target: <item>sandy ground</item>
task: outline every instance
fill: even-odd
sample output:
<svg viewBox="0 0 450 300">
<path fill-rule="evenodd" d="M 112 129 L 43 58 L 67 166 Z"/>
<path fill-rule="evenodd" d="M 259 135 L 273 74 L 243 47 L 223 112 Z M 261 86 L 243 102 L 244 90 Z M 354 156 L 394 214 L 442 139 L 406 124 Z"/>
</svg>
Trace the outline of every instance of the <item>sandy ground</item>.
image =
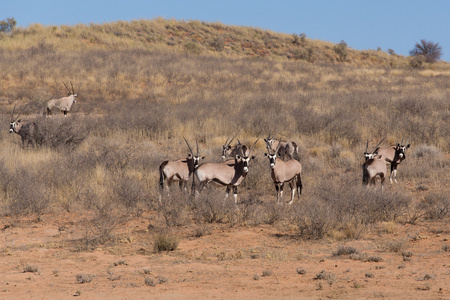
<svg viewBox="0 0 450 300">
<path fill-rule="evenodd" d="M 422 221 L 415 225 L 385 224 L 372 229 L 361 240 L 341 241 L 325 240 L 315 241 L 301 240 L 294 234 L 269 225 L 251 227 L 239 226 L 235 227 L 225 224 L 208 224 L 202 229 L 209 234 L 198 237 L 194 237 L 195 227 L 179 227 L 174 230 L 181 239 L 178 248 L 172 252 L 156 253 L 153 249 L 152 217 L 145 216 L 131 220 L 117 229 L 118 239 L 92 251 L 80 251 L 79 241 L 86 229 L 83 212 L 42 215 L 39 220 L 32 216 L 19 219 L 8 217 L 0 219 L 1 238 L 0 251 L 0 299 L 71 299 L 75 297 L 87 299 L 306 299 L 372 299 L 377 298 L 400 299 L 450 299 L 450 227 L 448 221 Z M 348 255 L 332 256 L 342 246 L 351 246 L 365 254 L 365 259 L 355 259 Z M 393 241 L 404 246 L 400 252 L 392 252 Z M 76 275 L 84 279 L 92 278 L 91 282 L 81 284 Z M 383 261 L 366 261 L 374 257 Z M 34 272 L 24 272 L 28 266 Z M 410 253 L 407 258 L 401 253 Z"/>
</svg>

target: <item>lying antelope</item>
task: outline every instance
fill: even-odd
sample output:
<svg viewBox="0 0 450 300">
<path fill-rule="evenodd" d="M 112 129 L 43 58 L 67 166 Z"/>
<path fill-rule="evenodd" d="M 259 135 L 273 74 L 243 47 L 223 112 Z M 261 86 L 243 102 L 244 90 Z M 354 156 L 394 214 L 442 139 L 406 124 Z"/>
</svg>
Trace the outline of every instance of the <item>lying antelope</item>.
<svg viewBox="0 0 450 300">
<path fill-rule="evenodd" d="M 21 138 L 22 146 L 25 146 L 25 142 L 26 143 L 32 146 L 36 146 L 39 138 L 39 130 L 38 126 L 35 122 L 31 122 L 23 121 L 19 119 L 26 106 L 22 110 L 16 118 L 12 117 L 14 116 L 15 105 L 14 107 L 11 116 L 9 132 L 18 134 Z"/>
<path fill-rule="evenodd" d="M 236 205 L 237 201 L 237 188 L 243 181 L 247 175 L 248 171 L 249 161 L 255 158 L 251 154 L 258 140 L 256 140 L 248 153 L 241 152 L 240 154 L 236 155 L 235 159 L 220 163 L 205 163 L 199 166 L 195 172 L 195 175 L 198 180 L 199 193 L 205 188 L 208 183 L 213 182 L 217 183 L 222 186 L 227 186 L 225 199 L 227 198 L 231 189 L 233 189 L 233 194 Z"/>
<path fill-rule="evenodd" d="M 282 142 L 280 138 L 280 140 L 276 140 L 275 138 L 277 134 L 271 137 L 271 135 L 269 131 L 268 137 L 263 140 L 266 142 L 266 148 L 269 150 L 274 151 L 278 148 L 277 156 L 285 160 L 289 160 L 293 158 L 294 158 L 294 153 L 297 157 L 298 153 L 298 147 L 296 143 L 292 141 L 290 142 Z M 277 146 L 280 145 L 280 147 Z"/>
<path fill-rule="evenodd" d="M 363 184 L 367 185 L 372 184 L 374 185 L 378 176 L 380 177 L 381 181 L 381 185 L 383 185 L 387 171 L 386 162 L 383 157 L 383 156 L 378 153 L 379 149 L 379 146 L 384 139 L 370 152 L 368 152 L 368 140 L 366 145 L 366 149 L 364 153 L 365 161 L 362 166 L 363 174 Z"/>
<path fill-rule="evenodd" d="M 45 112 L 47 116 L 51 116 L 54 111 L 59 111 L 63 112 L 65 117 L 70 110 L 72 105 L 77 102 L 76 101 L 76 97 L 79 95 L 75 94 L 72 82 L 69 83 L 71 83 L 72 91 L 70 91 L 65 83 L 63 82 L 64 85 L 68 92 L 68 96 L 58 99 L 52 99 L 47 102 L 46 112 Z"/>
<path fill-rule="evenodd" d="M 197 155 L 194 154 L 190 146 L 185 138 L 184 139 L 189 149 L 190 153 L 188 153 L 187 158 L 175 160 L 176 161 L 165 161 L 161 164 L 159 168 L 160 178 L 160 185 L 161 191 L 164 190 L 164 181 L 167 180 L 168 189 L 172 183 L 178 181 L 179 185 L 181 191 L 187 191 L 187 183 L 189 179 L 199 164 L 200 160 L 205 158 L 199 156 L 198 145 L 197 141 Z"/>
<path fill-rule="evenodd" d="M 233 141 L 236 136 L 236 135 L 228 142 L 229 137 L 222 147 L 222 157 L 223 161 L 230 160 L 228 159 L 233 159 L 238 155 L 243 152 L 243 156 L 248 156 L 248 148 L 244 145 L 242 145 L 238 138 L 238 144 L 234 146 L 231 146 L 231 142 Z"/>
<path fill-rule="evenodd" d="M 279 204 L 282 199 L 283 195 L 283 188 L 285 183 L 288 182 L 290 186 L 291 190 L 291 199 L 289 205 L 293 203 L 295 192 L 297 190 L 298 199 L 300 200 L 300 196 L 302 189 L 302 183 L 301 178 L 302 166 L 298 160 L 292 159 L 286 161 L 280 160 L 282 159 L 277 160 L 277 155 L 278 151 L 281 146 L 281 143 L 278 143 L 276 150 L 271 153 L 271 151 L 268 147 L 268 153 L 264 153 L 265 156 L 268 157 L 271 169 L 271 176 L 276 188 L 277 194 L 277 201 Z"/>
<path fill-rule="evenodd" d="M 384 160 L 390 165 L 390 175 L 389 179 L 391 184 L 393 179 L 396 184 L 397 182 L 396 177 L 398 165 L 406 158 L 406 153 L 405 155 L 406 149 L 410 148 L 410 144 L 408 144 L 409 138 L 407 140 L 405 144 L 403 144 L 403 137 L 400 145 L 398 142 L 396 145 L 378 149 L 378 154 L 382 155 Z"/>
</svg>

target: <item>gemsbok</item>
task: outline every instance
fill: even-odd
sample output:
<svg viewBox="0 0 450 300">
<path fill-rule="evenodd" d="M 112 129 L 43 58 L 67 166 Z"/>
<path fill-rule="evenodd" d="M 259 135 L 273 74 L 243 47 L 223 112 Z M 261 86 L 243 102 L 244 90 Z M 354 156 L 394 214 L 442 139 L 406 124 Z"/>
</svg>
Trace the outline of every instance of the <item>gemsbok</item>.
<svg viewBox="0 0 450 300">
<path fill-rule="evenodd" d="M 236 136 L 236 134 L 228 143 L 229 138 L 227 138 L 227 140 L 223 146 L 222 147 L 222 157 L 223 161 L 226 161 L 230 159 L 234 159 L 239 154 L 243 153 L 243 156 L 248 156 L 248 148 L 244 145 L 238 140 L 238 144 L 234 146 L 231 146 L 231 142 L 233 141 Z"/>
<path fill-rule="evenodd" d="M 271 171 L 271 176 L 276 188 L 277 194 L 277 203 L 280 203 L 283 197 L 283 188 L 285 183 L 288 182 L 290 186 L 291 190 L 291 200 L 287 203 L 292 205 L 296 189 L 299 201 L 302 190 L 302 183 L 301 178 L 302 166 L 300 162 L 293 158 L 289 160 L 285 161 L 278 159 L 277 161 L 277 155 L 278 151 L 281 146 L 279 142 L 277 148 L 271 154 L 271 150 L 268 148 L 268 153 L 263 153 L 269 160 Z"/>
<path fill-rule="evenodd" d="M 382 148 L 378 149 L 378 154 L 382 155 L 383 159 L 390 165 L 390 175 L 389 179 L 391 184 L 393 179 L 396 184 L 397 182 L 396 178 L 397 172 L 397 168 L 400 163 L 406 158 L 406 149 L 410 148 L 410 144 L 408 144 L 409 138 L 407 140 L 405 144 L 403 144 L 403 137 L 400 145 L 398 142 L 396 145 Z"/>
<path fill-rule="evenodd" d="M 25 106 L 15 119 L 14 117 L 15 105 L 11 115 L 10 123 L 10 127 L 9 132 L 18 134 L 21 138 L 22 144 L 24 147 L 26 142 L 27 145 L 36 146 L 38 142 L 39 136 L 39 129 L 38 125 L 34 122 L 29 122 L 20 120 L 19 118 L 23 112 L 26 106 Z"/>
<path fill-rule="evenodd" d="M 196 141 L 197 145 L 197 153 L 195 156 L 185 137 L 184 139 L 189 149 L 190 153 L 188 153 L 187 158 L 180 159 L 173 161 L 167 160 L 162 163 L 159 168 L 160 178 L 160 185 L 161 193 L 164 189 L 164 182 L 167 181 L 168 190 L 173 182 L 179 182 L 179 186 L 181 191 L 187 192 L 187 183 L 195 170 L 199 165 L 200 160 L 204 159 L 205 157 L 199 157 L 198 141 Z"/>
<path fill-rule="evenodd" d="M 63 81 L 63 83 L 68 92 L 68 96 L 58 99 L 52 99 L 47 102 L 46 110 L 45 113 L 48 117 L 52 115 L 54 111 L 59 111 L 63 112 L 65 118 L 67 114 L 70 110 L 73 104 L 76 103 L 76 97 L 78 96 L 74 91 L 73 85 L 71 81 L 70 83 L 72 88 L 71 92 Z"/>
<path fill-rule="evenodd" d="M 274 151 L 278 149 L 277 155 L 284 160 L 289 160 L 296 157 L 293 155 L 298 156 L 298 147 L 296 143 L 292 141 L 290 142 L 282 142 L 280 138 L 280 140 L 276 140 L 275 138 L 278 133 L 274 135 L 271 138 L 271 135 L 269 131 L 268 137 L 263 140 L 266 142 L 266 148 L 269 150 Z M 280 147 L 278 147 L 279 145 L 280 143 Z"/>
<path fill-rule="evenodd" d="M 201 192 L 209 182 L 214 182 L 222 186 L 226 186 L 226 192 L 225 199 L 229 196 L 230 190 L 233 189 L 233 194 L 236 205 L 237 203 L 237 191 L 238 187 L 244 180 L 248 173 L 250 160 L 255 158 L 250 155 L 259 139 L 257 139 L 246 155 L 243 151 L 235 157 L 234 160 L 230 160 L 220 163 L 205 163 L 199 166 L 195 172 L 195 175 L 198 180 L 198 192 Z"/>
<path fill-rule="evenodd" d="M 363 174 L 363 184 L 368 185 L 370 184 L 375 185 L 376 179 L 379 175 L 382 187 L 387 173 L 386 161 L 384 160 L 383 156 L 378 153 L 379 149 L 379 146 L 384 139 L 370 152 L 368 152 L 368 140 L 366 145 L 366 149 L 364 153 L 365 161 L 362 166 Z"/>
</svg>

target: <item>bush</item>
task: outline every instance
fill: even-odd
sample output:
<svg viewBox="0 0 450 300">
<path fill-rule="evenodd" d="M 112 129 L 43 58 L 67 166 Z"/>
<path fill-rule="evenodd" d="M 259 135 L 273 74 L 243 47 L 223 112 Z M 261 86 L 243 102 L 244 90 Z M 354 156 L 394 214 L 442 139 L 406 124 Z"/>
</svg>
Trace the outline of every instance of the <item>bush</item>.
<svg viewBox="0 0 450 300">
<path fill-rule="evenodd" d="M 344 62 L 346 60 L 348 52 L 347 49 L 347 44 L 345 41 L 341 41 L 339 44 L 335 45 L 333 49 L 336 54 L 338 54 L 338 59 L 340 62 Z"/>
<path fill-rule="evenodd" d="M 172 234 L 166 233 L 158 233 L 154 239 L 154 247 L 155 251 L 159 252 L 166 251 L 173 251 L 177 249 L 179 242 L 179 238 Z"/>
<path fill-rule="evenodd" d="M 410 50 L 409 54 L 414 57 L 422 57 L 424 61 L 425 62 L 429 63 L 433 63 L 441 59 L 442 51 L 442 47 L 438 44 L 440 43 L 436 43 L 422 39 L 420 43 L 416 43 L 414 49 Z"/>
</svg>

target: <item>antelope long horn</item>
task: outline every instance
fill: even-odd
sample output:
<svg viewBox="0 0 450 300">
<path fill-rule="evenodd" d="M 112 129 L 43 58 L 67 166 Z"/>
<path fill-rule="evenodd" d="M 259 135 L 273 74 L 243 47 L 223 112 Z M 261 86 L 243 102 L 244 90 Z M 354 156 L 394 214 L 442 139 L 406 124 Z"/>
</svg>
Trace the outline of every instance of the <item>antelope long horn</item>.
<svg viewBox="0 0 450 300">
<path fill-rule="evenodd" d="M 279 131 L 275 132 L 277 133 L 271 138 L 273 139 L 278 135 Z M 281 142 L 281 139 L 280 140 Z"/>
<path fill-rule="evenodd" d="M 74 91 L 73 85 L 71 81 L 70 82 L 72 89 L 72 94 L 74 95 L 75 94 Z"/>
<path fill-rule="evenodd" d="M 408 144 L 410 137 L 410 135 L 405 143 L 405 146 Z"/>
<path fill-rule="evenodd" d="M 64 85 L 66 89 L 70 94 L 71 92 L 68 88 L 66 84 L 63 82 Z"/>
<path fill-rule="evenodd" d="M 13 109 L 11 116 L 11 122 L 13 122 L 14 117 L 14 113 L 16 105 L 15 103 Z"/>
<path fill-rule="evenodd" d="M 184 136 L 183 138 L 185 141 L 192 155 L 194 156 L 194 154 L 188 142 L 185 138 Z"/>
<path fill-rule="evenodd" d="M 15 120 L 18 120 L 21 115 L 27 106 L 29 104 L 27 103 L 16 118 Z"/>
<path fill-rule="evenodd" d="M 366 147 L 365 151 L 367 154 L 368 148 L 369 140 L 367 139 Z"/>
<path fill-rule="evenodd" d="M 404 135 L 402 137 L 401 145 L 403 145 Z"/>
<path fill-rule="evenodd" d="M 234 139 L 238 134 L 240 132 L 236 133 L 227 145 L 228 147 Z"/>
<path fill-rule="evenodd" d="M 250 158 L 251 153 L 253 150 L 256 144 L 259 140 L 259 137 L 255 142 L 251 148 L 249 152 L 249 155 L 248 155 Z"/>
<path fill-rule="evenodd" d="M 228 146 L 228 142 L 229 138 L 228 136 L 227 139 L 224 145 L 224 146 Z"/>
<path fill-rule="evenodd" d="M 379 145 L 383 142 L 385 138 L 383 138 L 375 147 L 373 151 L 372 152 L 372 153 L 376 152 L 376 151 L 379 147 Z"/>
<path fill-rule="evenodd" d="M 275 153 L 278 153 L 279 148 L 280 150 L 281 142 L 281 137 L 279 140 L 279 143 L 276 149 Z"/>
<path fill-rule="evenodd" d="M 197 156 L 199 156 L 199 150 L 198 141 L 196 138 L 196 144 L 197 152 Z"/>
</svg>

